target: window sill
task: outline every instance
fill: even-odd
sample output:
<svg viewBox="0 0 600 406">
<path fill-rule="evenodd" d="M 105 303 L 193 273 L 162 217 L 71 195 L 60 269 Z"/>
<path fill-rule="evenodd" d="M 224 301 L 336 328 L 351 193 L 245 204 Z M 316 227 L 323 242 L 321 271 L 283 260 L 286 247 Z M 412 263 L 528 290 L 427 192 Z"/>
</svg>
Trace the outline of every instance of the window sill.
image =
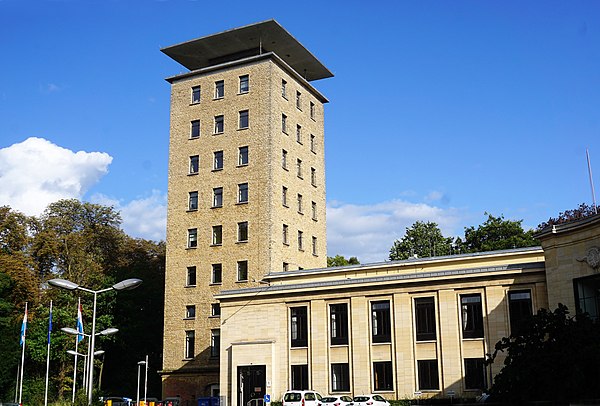
<svg viewBox="0 0 600 406">
<path fill-rule="evenodd" d="M 217 286 L 222 285 L 222 282 L 213 282 L 208 284 L 210 285 L 208 286 Z"/>
<path fill-rule="evenodd" d="M 237 202 L 236 205 L 247 205 L 248 203 L 248 201 L 245 201 L 241 202 Z"/>
<path fill-rule="evenodd" d="M 391 345 L 392 341 L 390 340 L 391 341 L 381 342 L 372 342 L 370 343 L 374 346 L 383 345 Z"/>
<path fill-rule="evenodd" d="M 289 169 L 286 167 L 282 166 L 282 170 L 283 169 L 288 172 L 289 172 Z"/>
<path fill-rule="evenodd" d="M 200 136 L 191 137 L 191 136 L 187 139 L 190 140 L 195 140 L 200 138 Z"/>
<path fill-rule="evenodd" d="M 287 136 L 288 135 L 287 131 L 283 130 L 282 129 L 282 133 L 286 135 Z"/>
<path fill-rule="evenodd" d="M 193 250 L 197 248 L 197 246 L 192 247 L 188 246 L 187 248 L 186 246 L 186 250 Z"/>
<path fill-rule="evenodd" d="M 224 96 L 218 96 L 220 97 L 215 97 L 212 99 L 213 101 L 217 100 L 221 100 L 224 99 Z"/>
<path fill-rule="evenodd" d="M 303 142 L 298 140 L 297 139 L 297 143 L 301 145 L 303 145 Z"/>
<path fill-rule="evenodd" d="M 212 169 L 212 172 L 218 172 L 223 170 L 223 168 L 216 168 Z"/>
<path fill-rule="evenodd" d="M 317 188 L 317 184 L 313 183 L 311 185 L 316 188 Z"/>
<path fill-rule="evenodd" d="M 303 215 L 305 214 L 301 211 L 298 211 L 298 214 Z"/>
<path fill-rule="evenodd" d="M 195 320 L 195 317 L 184 317 L 183 320 Z"/>
<path fill-rule="evenodd" d="M 238 128 L 237 131 L 240 131 L 247 130 L 250 128 L 248 127 L 241 127 L 243 128 Z"/>
<path fill-rule="evenodd" d="M 216 318 L 214 319 L 219 318 L 220 318 L 220 315 L 211 315 L 207 317 L 212 318 Z"/>
<path fill-rule="evenodd" d="M 189 213 L 192 212 L 196 212 L 199 210 L 196 208 L 194 209 L 189 209 L 185 211 Z"/>
<path fill-rule="evenodd" d="M 462 340 L 465 341 L 481 341 L 485 339 L 485 337 L 475 337 L 471 338 L 463 337 Z"/>
<path fill-rule="evenodd" d="M 198 286 L 196 285 L 184 285 L 184 288 L 195 288 Z"/>
<path fill-rule="evenodd" d="M 290 246 L 289 242 L 283 242 L 282 244 L 289 247 Z"/>
<path fill-rule="evenodd" d="M 339 348 L 348 347 L 349 344 L 345 343 L 347 344 L 330 344 L 330 347 L 334 347 Z"/>
<path fill-rule="evenodd" d="M 436 339 L 430 340 L 416 340 L 415 338 L 415 343 L 419 344 L 420 343 L 436 343 L 437 341 Z"/>
<path fill-rule="evenodd" d="M 302 248 L 298 248 L 298 251 L 304 252 L 305 250 Z"/>
<path fill-rule="evenodd" d="M 299 175 L 297 177 L 302 180 L 303 180 L 303 176 Z"/>
<path fill-rule="evenodd" d="M 199 175 L 199 172 L 195 172 L 191 173 L 188 173 L 188 177 L 189 176 Z"/>
<path fill-rule="evenodd" d="M 218 247 L 222 246 L 222 243 L 218 244 L 212 244 L 209 246 L 214 247 Z"/>
<path fill-rule="evenodd" d="M 288 205 L 284 203 L 283 205 L 282 203 L 283 207 L 288 208 L 290 207 Z"/>
<path fill-rule="evenodd" d="M 319 255 L 315 253 L 313 253 L 311 254 L 315 257 L 318 257 Z"/>
<path fill-rule="evenodd" d="M 244 244 L 248 243 L 248 240 L 244 240 L 240 241 L 236 241 L 236 244 Z"/>
<path fill-rule="evenodd" d="M 312 220 L 316 222 L 318 221 L 318 219 L 313 217 Z"/>
<path fill-rule="evenodd" d="M 193 358 L 183 358 L 182 361 L 189 362 L 189 361 L 193 361 L 195 359 Z"/>
<path fill-rule="evenodd" d="M 211 209 L 218 209 L 224 207 L 221 205 L 219 206 L 211 206 Z"/>
<path fill-rule="evenodd" d="M 220 135 L 224 134 L 224 131 L 219 131 L 221 132 L 213 132 L 213 135 Z"/>
<path fill-rule="evenodd" d="M 282 94 L 282 98 L 286 100 L 287 101 L 289 101 L 287 97 L 287 96 Z"/>
<path fill-rule="evenodd" d="M 241 95 L 248 94 L 249 92 L 249 90 L 245 91 L 241 91 L 237 93 L 237 95 Z"/>
<path fill-rule="evenodd" d="M 193 102 L 192 102 L 188 105 L 191 106 L 198 105 L 202 102 L 200 101 L 195 101 Z"/>
<path fill-rule="evenodd" d="M 316 151 L 311 149 L 311 152 L 316 155 Z"/>
<path fill-rule="evenodd" d="M 239 164 L 235 166 L 239 168 L 242 167 L 246 167 L 250 164 L 246 163 L 244 164 Z"/>
<path fill-rule="evenodd" d="M 239 280 L 235 282 L 237 283 L 247 283 L 249 282 L 247 278 L 246 280 Z"/>
</svg>

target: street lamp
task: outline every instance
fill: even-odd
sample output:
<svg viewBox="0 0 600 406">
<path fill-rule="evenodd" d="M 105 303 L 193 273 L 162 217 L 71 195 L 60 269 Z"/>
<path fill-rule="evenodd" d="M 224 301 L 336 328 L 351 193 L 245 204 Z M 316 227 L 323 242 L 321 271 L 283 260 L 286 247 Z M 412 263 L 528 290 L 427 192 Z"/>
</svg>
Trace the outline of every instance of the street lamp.
<svg viewBox="0 0 600 406">
<path fill-rule="evenodd" d="M 108 288 L 97 290 L 88 289 L 68 280 L 56 278 L 54 279 L 48 280 L 48 284 L 52 286 L 72 291 L 75 290 L 79 290 L 93 294 L 93 306 L 92 329 L 90 343 L 90 361 L 88 367 L 89 371 L 88 378 L 88 405 L 92 404 L 93 363 L 94 359 L 95 334 L 96 314 L 97 295 L 106 292 L 113 290 L 121 291 L 122 290 L 130 290 L 136 288 L 142 283 L 141 279 L 134 278 L 121 281 Z"/>
<path fill-rule="evenodd" d="M 146 365 L 146 361 L 140 361 L 136 364 L 138 364 L 137 386 L 137 391 L 136 406 L 139 406 L 139 398 L 140 384 L 140 369 L 141 365 Z M 146 370 L 147 372 L 147 367 Z"/>
<path fill-rule="evenodd" d="M 84 366 L 83 385 L 85 386 L 87 381 L 86 378 L 86 374 L 87 366 L 89 355 L 84 354 L 77 352 L 73 350 L 66 350 L 67 353 L 76 357 L 78 356 L 83 358 L 84 360 Z M 98 356 L 103 354 L 106 352 L 103 350 L 97 350 L 99 351 L 95 351 L 94 355 Z M 74 398 L 72 402 L 73 404 L 74 402 Z"/>
</svg>

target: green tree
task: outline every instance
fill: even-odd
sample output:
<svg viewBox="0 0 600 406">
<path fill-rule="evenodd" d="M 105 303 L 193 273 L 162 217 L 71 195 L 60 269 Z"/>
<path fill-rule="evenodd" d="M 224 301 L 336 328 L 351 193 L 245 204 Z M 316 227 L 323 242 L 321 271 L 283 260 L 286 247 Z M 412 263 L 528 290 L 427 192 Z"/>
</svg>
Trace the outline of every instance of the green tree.
<svg viewBox="0 0 600 406">
<path fill-rule="evenodd" d="M 494 353 L 488 356 L 488 363 L 493 363 L 500 353 L 506 352 L 503 369 L 496 375 L 490 392 L 495 401 L 505 404 L 519 404 L 535 401 L 550 401 L 554 404 L 567 404 L 573 400 L 596 399 L 600 398 L 600 324 L 593 322 L 587 314 L 579 314 L 575 317 L 570 317 L 566 306 L 559 304 L 558 308 L 553 311 L 542 309 L 526 323 L 518 336 L 503 337 L 496 345 Z"/>
<path fill-rule="evenodd" d="M 327 267 L 335 267 L 352 265 L 356 265 L 360 264 L 360 263 L 357 257 L 351 257 L 347 259 L 343 256 L 341 255 L 337 255 L 334 257 L 327 257 Z"/>
<path fill-rule="evenodd" d="M 548 221 L 542 223 L 538 225 L 537 229 L 540 230 L 552 225 L 556 225 L 566 223 L 572 221 L 583 219 L 597 214 L 598 212 L 596 208 L 585 203 L 581 203 L 576 209 L 568 210 L 560 213 L 558 217 L 554 218 L 549 218 Z"/>
<path fill-rule="evenodd" d="M 535 246 L 539 245 L 538 241 L 533 237 L 533 230 L 524 231 L 522 225 L 522 220 L 514 221 L 505 219 L 504 216 L 496 217 L 486 212 L 487 220 L 476 228 L 472 226 L 465 228 L 465 237 L 462 243 L 462 251 L 471 252 L 479 252 L 518 248 Z"/>
<path fill-rule="evenodd" d="M 452 250 L 453 238 L 443 236 L 436 222 L 427 222 L 417 221 L 411 227 L 406 229 L 406 233 L 400 240 L 396 240 L 390 250 L 389 260 L 404 260 L 415 256 L 420 257 L 429 257 L 434 256 L 449 255 Z"/>
</svg>

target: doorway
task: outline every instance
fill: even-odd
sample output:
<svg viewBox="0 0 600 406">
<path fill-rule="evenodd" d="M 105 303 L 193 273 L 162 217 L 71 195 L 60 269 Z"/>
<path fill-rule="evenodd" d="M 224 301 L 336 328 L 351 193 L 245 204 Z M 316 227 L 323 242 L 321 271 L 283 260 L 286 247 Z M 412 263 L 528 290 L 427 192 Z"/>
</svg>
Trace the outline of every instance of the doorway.
<svg viewBox="0 0 600 406">
<path fill-rule="evenodd" d="M 238 366 L 238 401 L 240 402 L 238 406 L 263 406 L 263 399 L 266 392 L 266 365 L 252 365 L 250 366 Z M 252 402 L 250 405 L 247 403 Z"/>
</svg>

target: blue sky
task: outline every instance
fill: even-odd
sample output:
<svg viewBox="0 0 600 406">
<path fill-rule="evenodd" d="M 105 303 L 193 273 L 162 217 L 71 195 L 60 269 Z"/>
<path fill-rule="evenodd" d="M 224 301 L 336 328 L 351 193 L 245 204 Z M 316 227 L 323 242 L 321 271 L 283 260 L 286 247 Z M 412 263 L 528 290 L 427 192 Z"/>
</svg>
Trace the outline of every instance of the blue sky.
<svg viewBox="0 0 600 406">
<path fill-rule="evenodd" d="M 31 214 L 38 214 L 49 202 L 66 196 L 115 206 L 122 212 L 125 230 L 132 235 L 153 239 L 163 239 L 166 207 L 170 88 L 165 78 L 186 70 L 158 50 L 162 47 L 244 25 L 274 18 L 317 56 L 336 76 L 312 83 L 331 100 L 326 107 L 326 169 L 328 208 L 328 254 L 357 255 L 362 262 L 385 260 L 390 246 L 415 220 L 436 221 L 447 235 L 461 235 L 464 227 L 482 223 L 485 211 L 524 222 L 530 228 L 563 211 L 592 201 L 585 154 L 587 148 L 600 179 L 600 1 L 329 1 L 325 2 L 237 1 L 46 1 L 0 0 L 0 41 L 2 52 L 0 83 L 0 204 Z"/>
</svg>

